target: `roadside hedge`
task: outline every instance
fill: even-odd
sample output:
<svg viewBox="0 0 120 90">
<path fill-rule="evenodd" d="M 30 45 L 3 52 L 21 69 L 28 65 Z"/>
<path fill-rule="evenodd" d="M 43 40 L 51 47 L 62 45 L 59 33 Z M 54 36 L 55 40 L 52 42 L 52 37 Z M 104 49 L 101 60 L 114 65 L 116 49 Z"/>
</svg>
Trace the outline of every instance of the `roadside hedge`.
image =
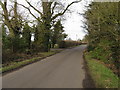
<svg viewBox="0 0 120 90">
<path fill-rule="evenodd" d="M 59 48 L 66 48 L 76 46 L 81 44 L 81 42 L 77 41 L 65 40 L 67 41 L 63 41 L 59 42 Z"/>
</svg>

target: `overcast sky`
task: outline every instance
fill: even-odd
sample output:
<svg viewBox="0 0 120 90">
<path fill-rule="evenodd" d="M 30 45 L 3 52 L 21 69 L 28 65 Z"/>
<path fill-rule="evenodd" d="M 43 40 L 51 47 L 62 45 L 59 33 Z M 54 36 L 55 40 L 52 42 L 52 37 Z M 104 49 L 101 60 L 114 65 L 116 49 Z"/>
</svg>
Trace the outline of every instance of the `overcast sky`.
<svg viewBox="0 0 120 90">
<path fill-rule="evenodd" d="M 68 38 L 71 38 L 72 40 L 83 39 L 83 37 L 84 37 L 86 33 L 85 33 L 83 28 L 81 26 L 85 25 L 83 24 L 84 18 L 83 16 L 78 13 L 84 13 L 86 11 L 86 7 L 84 6 L 87 6 L 90 2 L 92 0 L 82 0 L 81 2 L 73 4 L 69 9 L 71 13 L 67 12 L 64 16 L 66 20 L 65 20 L 62 22 L 64 27 L 65 33 L 69 34 L 68 35 Z M 17 0 L 18 2 L 27 6 L 28 6 L 25 1 L 26 0 Z M 34 2 L 39 0 L 29 0 L 32 4 L 36 3 Z M 76 0 L 66 0 L 66 3 L 70 3 L 71 2 Z M 20 11 L 25 11 L 24 13 L 28 12 L 26 11 L 25 10 L 25 9 L 20 8 Z M 36 6 L 41 7 L 39 5 Z M 35 15 L 35 12 L 34 13 Z"/>
<path fill-rule="evenodd" d="M 84 25 L 83 20 L 84 22 L 84 17 L 78 13 L 81 13 L 82 14 L 83 12 L 84 14 L 87 9 L 88 8 L 84 7 L 90 3 L 90 0 L 82 0 L 80 3 L 74 4 L 70 7 L 70 10 L 73 11 L 73 12 L 69 14 L 67 13 L 65 14 L 66 18 L 66 21 L 64 21 L 64 24 L 63 24 L 65 28 L 64 28 L 66 33 L 68 34 L 68 38 L 70 38 L 74 40 L 80 39 L 84 39 L 82 38 L 84 37 L 86 33 L 85 33 L 83 28 L 80 26 L 83 26 Z"/>
</svg>

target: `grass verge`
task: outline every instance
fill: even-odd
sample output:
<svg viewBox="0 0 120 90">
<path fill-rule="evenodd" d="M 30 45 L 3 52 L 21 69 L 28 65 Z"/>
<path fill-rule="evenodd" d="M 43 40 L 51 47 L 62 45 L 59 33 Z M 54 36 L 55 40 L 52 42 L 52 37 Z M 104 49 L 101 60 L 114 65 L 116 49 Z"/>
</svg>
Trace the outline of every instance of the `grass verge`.
<svg viewBox="0 0 120 90">
<path fill-rule="evenodd" d="M 40 54 L 40 58 L 39 56 L 37 57 L 36 57 L 29 59 L 17 62 L 12 62 L 8 64 L 10 65 L 5 66 L 0 68 L 0 72 L 4 73 L 7 72 L 12 71 L 12 70 L 20 68 L 24 66 L 32 63 L 40 60 L 44 58 L 55 54 L 61 51 L 51 51 L 49 52 L 43 52 L 38 54 Z"/>
<path fill-rule="evenodd" d="M 118 88 L 119 84 L 120 78 L 116 75 L 108 68 L 103 64 L 101 63 L 97 60 L 93 59 L 90 53 L 86 52 L 84 54 L 85 59 L 87 63 L 88 68 L 90 72 L 91 76 L 94 81 L 97 88 Z"/>
</svg>

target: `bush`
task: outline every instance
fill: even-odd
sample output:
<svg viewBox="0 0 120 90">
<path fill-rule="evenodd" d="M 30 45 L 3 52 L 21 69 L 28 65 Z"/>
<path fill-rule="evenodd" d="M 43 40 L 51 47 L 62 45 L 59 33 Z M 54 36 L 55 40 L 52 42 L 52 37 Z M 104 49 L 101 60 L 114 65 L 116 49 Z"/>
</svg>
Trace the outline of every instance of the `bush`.
<svg viewBox="0 0 120 90">
<path fill-rule="evenodd" d="M 66 48 L 76 46 L 82 44 L 80 42 L 76 41 L 63 41 L 59 42 L 59 48 Z"/>
<path fill-rule="evenodd" d="M 113 42 L 110 41 L 106 39 L 101 39 L 99 44 L 96 46 L 98 47 L 96 47 L 92 50 L 90 50 L 91 55 L 92 53 L 92 58 L 96 59 L 101 60 L 106 63 L 113 63 L 116 67 L 117 69 L 119 65 L 119 64 L 118 61 L 119 63 L 119 58 L 116 58 L 116 55 L 119 53 L 115 54 L 117 51 L 118 50 L 114 51 L 112 50 L 116 49 L 111 47 L 113 44 L 114 46 Z M 89 48 L 92 48 L 90 45 Z"/>
<path fill-rule="evenodd" d="M 109 67 L 104 66 L 106 65 L 104 64 L 99 61 L 93 59 L 91 54 L 87 52 L 85 54 L 84 52 L 85 59 L 87 63 L 88 69 L 89 67 L 90 74 L 95 83 L 97 89 L 98 88 L 118 88 L 119 84 L 118 86 L 119 82 L 117 81 L 119 81 L 119 77 L 112 72 L 113 71 L 108 68 Z"/>
</svg>

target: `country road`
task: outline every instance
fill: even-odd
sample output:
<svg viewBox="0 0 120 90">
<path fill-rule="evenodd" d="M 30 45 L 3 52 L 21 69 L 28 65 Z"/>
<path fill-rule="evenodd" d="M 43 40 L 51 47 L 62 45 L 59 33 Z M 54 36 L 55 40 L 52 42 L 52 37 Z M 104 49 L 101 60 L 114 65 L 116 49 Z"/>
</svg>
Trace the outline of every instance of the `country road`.
<svg viewBox="0 0 120 90">
<path fill-rule="evenodd" d="M 94 86 L 91 82 L 90 78 L 87 75 L 86 69 L 83 67 L 85 67 L 83 57 L 83 52 L 86 47 L 86 45 L 81 45 L 81 46 L 70 49 L 67 49 L 63 51 L 62 52 L 52 56 L 46 58 L 42 60 L 32 64 L 26 66 L 18 70 L 7 74 L 2 77 L 3 82 L 2 84 L 3 88 L 84 88 L 89 87 L 89 88 Z"/>
</svg>

